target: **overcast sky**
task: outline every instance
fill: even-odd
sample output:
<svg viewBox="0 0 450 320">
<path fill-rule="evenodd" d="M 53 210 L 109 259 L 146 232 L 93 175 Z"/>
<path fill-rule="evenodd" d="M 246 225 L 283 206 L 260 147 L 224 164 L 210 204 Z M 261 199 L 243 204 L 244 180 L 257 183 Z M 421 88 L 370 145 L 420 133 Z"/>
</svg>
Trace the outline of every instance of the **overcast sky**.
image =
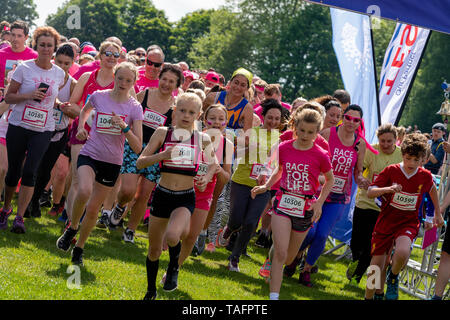
<svg viewBox="0 0 450 320">
<path fill-rule="evenodd" d="M 152 0 L 155 7 L 161 10 L 164 10 L 169 21 L 173 22 L 177 21 L 187 13 L 200 9 L 218 9 L 221 5 L 225 4 L 225 0 Z M 38 27 L 44 25 L 46 19 L 49 14 L 56 13 L 57 10 L 66 0 L 33 0 L 37 6 L 37 10 L 39 17 L 35 22 Z"/>
</svg>

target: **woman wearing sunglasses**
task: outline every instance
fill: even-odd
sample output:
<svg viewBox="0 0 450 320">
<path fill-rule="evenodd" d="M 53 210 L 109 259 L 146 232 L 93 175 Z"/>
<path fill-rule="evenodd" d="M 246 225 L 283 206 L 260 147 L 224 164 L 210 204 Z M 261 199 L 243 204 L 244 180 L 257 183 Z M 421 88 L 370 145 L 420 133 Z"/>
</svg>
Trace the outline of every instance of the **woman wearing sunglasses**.
<svg viewBox="0 0 450 320">
<path fill-rule="evenodd" d="M 71 107 L 77 107 L 81 109 L 85 106 L 90 96 L 96 91 L 110 89 L 114 89 L 114 67 L 117 65 L 121 49 L 119 45 L 113 42 L 106 41 L 101 44 L 99 51 L 100 68 L 95 71 L 84 73 L 79 79 L 74 89 L 69 102 Z M 79 153 L 86 141 L 81 141 L 76 138 L 77 131 L 79 120 L 77 116 L 72 125 L 69 134 L 69 140 L 71 147 L 72 177 L 72 181 L 69 193 L 67 197 L 67 202 L 66 209 L 69 220 L 71 216 L 70 210 L 73 205 L 74 192 L 77 188 L 78 183 L 77 176 L 76 165 Z M 84 126 L 89 134 L 90 128 L 89 119 Z"/>
<path fill-rule="evenodd" d="M 351 200 L 352 180 L 352 174 L 359 187 L 364 188 L 363 184 L 367 184 L 367 180 L 362 177 L 363 166 L 363 162 L 366 150 L 366 143 L 357 132 L 362 124 L 363 110 L 357 105 L 350 105 L 344 112 L 342 125 L 326 129 L 322 132 L 322 136 L 329 142 L 329 153 L 335 181 L 330 193 L 323 207 L 322 214 L 319 221 L 313 225 L 302 245 L 301 250 L 310 246 L 305 260 L 305 265 L 303 271 L 300 275 L 299 282 L 308 287 L 313 286 L 310 279 L 311 269 L 317 261 L 325 247 L 326 241 L 334 226 L 345 210 L 347 205 Z"/>
<path fill-rule="evenodd" d="M 135 89 L 137 93 L 138 93 L 148 88 L 157 88 L 159 81 L 159 75 L 161 71 L 164 64 L 165 55 L 160 47 L 156 45 L 153 45 L 147 48 L 147 53 L 144 65 L 139 68 L 139 78 L 136 84 Z"/>
</svg>

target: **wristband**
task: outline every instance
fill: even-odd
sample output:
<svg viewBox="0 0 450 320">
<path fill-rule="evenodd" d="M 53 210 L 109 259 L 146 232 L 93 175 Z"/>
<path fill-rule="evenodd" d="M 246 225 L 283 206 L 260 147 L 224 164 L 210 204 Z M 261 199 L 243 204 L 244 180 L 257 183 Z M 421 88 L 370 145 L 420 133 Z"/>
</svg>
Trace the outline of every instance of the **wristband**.
<svg viewBox="0 0 450 320">
<path fill-rule="evenodd" d="M 128 125 L 126 128 L 122 129 L 123 134 L 124 133 L 127 133 L 130 129 L 130 128 Z"/>
</svg>

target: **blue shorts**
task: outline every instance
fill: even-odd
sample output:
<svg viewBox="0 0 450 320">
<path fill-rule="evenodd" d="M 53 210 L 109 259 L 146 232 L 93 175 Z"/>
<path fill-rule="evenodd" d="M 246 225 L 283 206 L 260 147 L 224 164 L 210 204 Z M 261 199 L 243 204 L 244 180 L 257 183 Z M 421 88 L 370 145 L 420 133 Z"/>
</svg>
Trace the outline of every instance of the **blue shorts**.
<svg viewBox="0 0 450 320">
<path fill-rule="evenodd" d="M 158 183 L 160 178 L 160 171 L 159 162 L 153 165 L 139 170 L 136 165 L 136 162 L 140 154 L 137 154 L 132 150 L 127 141 L 125 141 L 124 148 L 124 153 L 123 162 L 120 171 L 121 174 L 126 174 L 126 173 L 143 175 L 147 179 L 153 182 Z M 146 147 L 147 143 L 144 143 L 142 150 Z"/>
</svg>

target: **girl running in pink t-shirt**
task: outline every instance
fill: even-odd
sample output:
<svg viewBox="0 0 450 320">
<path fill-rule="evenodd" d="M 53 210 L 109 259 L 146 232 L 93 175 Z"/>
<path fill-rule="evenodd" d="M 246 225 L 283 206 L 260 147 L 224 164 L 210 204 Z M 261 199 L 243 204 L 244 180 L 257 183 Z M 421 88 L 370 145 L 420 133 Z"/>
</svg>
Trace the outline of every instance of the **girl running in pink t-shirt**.
<svg viewBox="0 0 450 320">
<path fill-rule="evenodd" d="M 297 139 L 282 142 L 278 149 L 278 164 L 268 181 L 263 186 L 257 186 L 252 189 L 252 198 L 270 189 L 280 179 L 280 189 L 277 193 L 274 203 L 274 210 L 271 220 L 273 244 L 269 257 L 272 266 L 269 279 L 270 285 L 270 299 L 278 299 L 283 274 L 282 269 L 284 264 L 290 264 L 295 257 L 311 225 L 320 219 L 323 204 L 332 188 L 334 181 L 330 160 L 326 151 L 313 144 L 322 123 L 322 116 L 316 110 L 304 110 L 296 115 L 294 121 Z M 322 172 L 326 178 L 318 200 L 314 196 L 320 184 L 319 176 Z"/>
</svg>

